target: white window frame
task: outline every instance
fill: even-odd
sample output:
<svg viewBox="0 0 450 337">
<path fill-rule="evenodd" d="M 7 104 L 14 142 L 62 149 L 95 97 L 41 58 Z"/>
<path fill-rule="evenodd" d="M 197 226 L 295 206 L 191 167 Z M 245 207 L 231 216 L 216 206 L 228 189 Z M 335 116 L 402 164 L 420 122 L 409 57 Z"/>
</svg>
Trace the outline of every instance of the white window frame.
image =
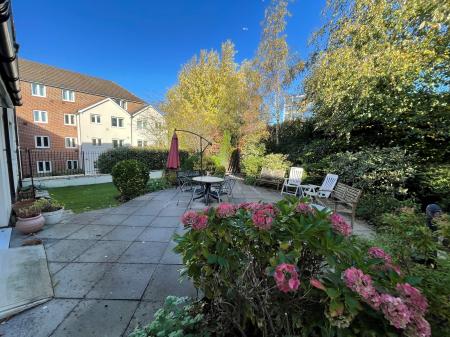
<svg viewBox="0 0 450 337">
<path fill-rule="evenodd" d="M 119 106 L 125 110 L 127 110 L 127 103 L 129 103 L 125 100 L 121 99 L 119 101 Z"/>
<path fill-rule="evenodd" d="M 101 123 L 101 115 L 99 114 L 90 114 L 90 123 L 93 124 L 100 125 Z M 92 121 L 92 117 L 94 117 L 95 115 L 95 122 Z"/>
<path fill-rule="evenodd" d="M 35 97 L 46 97 L 46 86 L 44 84 L 38 83 L 31 83 L 31 95 Z M 42 86 L 42 95 L 35 93 L 34 92 L 33 88 L 35 87 L 33 86 Z"/>
<path fill-rule="evenodd" d="M 52 161 L 44 160 L 42 161 L 36 161 L 36 168 L 38 173 L 51 173 L 52 171 Z M 39 163 L 43 163 L 43 170 L 40 170 L 39 167 Z M 49 170 L 46 169 L 46 167 L 45 163 L 49 162 Z"/>
<path fill-rule="evenodd" d="M 92 138 L 92 145 L 95 146 L 100 146 L 102 145 L 102 141 L 101 138 Z M 94 143 L 95 140 L 95 145 Z"/>
<path fill-rule="evenodd" d="M 75 102 L 75 91 L 67 89 L 62 89 L 62 100 L 68 102 Z M 72 99 L 65 99 L 65 97 L 64 93 L 67 92 L 69 93 L 69 97 L 70 97 L 70 93 L 72 93 Z"/>
<path fill-rule="evenodd" d="M 66 149 L 67 148 L 76 148 L 77 146 L 77 142 L 75 137 L 65 137 L 64 144 Z M 72 140 L 68 142 L 71 144 L 69 145 L 71 146 L 67 146 L 67 140 Z"/>
<path fill-rule="evenodd" d="M 35 148 L 49 148 L 51 147 L 50 138 L 49 136 L 35 136 Z M 48 146 L 44 146 L 43 143 L 44 145 L 44 138 L 47 138 L 48 140 Z M 39 146 L 38 145 L 38 138 L 41 138 L 41 144 L 43 145 Z"/>
<path fill-rule="evenodd" d="M 64 114 L 64 125 L 66 125 L 75 126 L 76 124 L 76 115 L 74 114 Z M 69 123 L 66 122 L 66 116 L 68 117 L 69 121 Z M 73 123 L 70 123 L 70 122 L 73 118 Z"/>
<path fill-rule="evenodd" d="M 125 140 L 123 139 L 118 139 L 114 138 L 113 140 L 112 138 L 112 142 L 113 148 L 115 148 L 124 147 L 125 145 Z M 117 142 L 117 146 L 114 146 L 114 142 L 116 141 Z"/>
<path fill-rule="evenodd" d="M 66 163 L 66 169 L 69 170 L 78 170 L 79 168 L 78 163 L 79 165 L 78 160 L 67 160 Z M 69 168 L 69 161 L 71 164 L 72 168 Z M 76 168 L 72 167 L 75 166 L 72 164 L 76 163 Z"/>
<path fill-rule="evenodd" d="M 33 115 L 33 119 L 34 123 L 47 124 L 48 124 L 48 112 L 44 110 L 34 110 L 32 111 Z M 38 112 L 39 114 L 39 118 L 37 121 L 35 118 L 35 113 Z M 46 121 L 42 121 L 42 117 L 43 113 L 45 113 L 45 117 Z"/>
<path fill-rule="evenodd" d="M 124 128 L 124 118 L 121 117 L 111 116 L 111 127 L 116 128 Z M 116 119 L 116 124 L 118 125 L 114 126 L 113 123 L 113 119 Z M 120 119 L 122 122 L 122 126 L 120 126 L 120 122 L 119 124 Z"/>
</svg>

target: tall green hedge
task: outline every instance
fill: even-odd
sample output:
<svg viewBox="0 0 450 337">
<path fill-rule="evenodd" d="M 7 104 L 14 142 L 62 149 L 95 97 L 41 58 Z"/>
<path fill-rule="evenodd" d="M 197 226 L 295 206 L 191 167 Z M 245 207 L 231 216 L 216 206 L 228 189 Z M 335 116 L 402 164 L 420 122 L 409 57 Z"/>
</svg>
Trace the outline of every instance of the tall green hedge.
<svg viewBox="0 0 450 337">
<path fill-rule="evenodd" d="M 159 149 L 143 148 L 122 147 L 120 148 L 112 149 L 105 152 L 100 155 L 97 162 L 97 166 L 100 172 L 104 174 L 110 174 L 115 164 L 121 161 L 134 159 L 141 162 L 150 170 L 160 170 L 165 169 L 168 155 L 168 150 Z M 185 151 L 180 151 L 180 159 L 182 162 L 188 157 L 188 153 Z"/>
</svg>

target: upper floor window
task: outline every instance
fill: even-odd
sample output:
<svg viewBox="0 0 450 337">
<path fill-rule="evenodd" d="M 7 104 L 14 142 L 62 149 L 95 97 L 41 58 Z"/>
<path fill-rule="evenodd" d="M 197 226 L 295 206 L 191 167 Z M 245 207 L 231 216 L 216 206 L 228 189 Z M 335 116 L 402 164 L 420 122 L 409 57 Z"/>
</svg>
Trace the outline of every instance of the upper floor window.
<svg viewBox="0 0 450 337">
<path fill-rule="evenodd" d="M 76 121 L 75 116 L 74 114 L 64 114 L 64 124 L 67 125 L 76 125 Z"/>
<path fill-rule="evenodd" d="M 101 116 L 97 114 L 92 114 L 90 115 L 91 123 L 96 124 L 101 124 Z"/>
<path fill-rule="evenodd" d="M 72 137 L 65 137 L 65 147 L 68 148 L 75 148 L 76 146 L 76 138 Z"/>
<path fill-rule="evenodd" d="M 114 127 L 123 127 L 124 125 L 124 120 L 123 118 L 115 117 L 111 117 L 111 126 Z"/>
<path fill-rule="evenodd" d="M 127 101 L 123 100 L 119 100 L 119 104 L 123 109 L 127 110 Z"/>
<path fill-rule="evenodd" d="M 32 96 L 45 97 L 46 97 L 46 88 L 43 84 L 33 83 L 31 85 Z"/>
<path fill-rule="evenodd" d="M 71 90 L 62 89 L 62 97 L 63 101 L 74 102 L 75 100 L 75 92 Z"/>
<path fill-rule="evenodd" d="M 102 145 L 102 141 L 101 138 L 92 138 L 92 145 L 95 146 L 100 146 Z"/>
<path fill-rule="evenodd" d="M 138 120 L 137 123 L 137 129 L 141 130 L 147 127 L 147 122 L 143 120 Z"/>
<path fill-rule="evenodd" d="M 49 148 L 50 146 L 50 140 L 48 136 L 35 136 L 35 147 L 38 148 Z"/>
<path fill-rule="evenodd" d="M 162 123 L 160 122 L 155 122 L 155 127 L 159 129 L 162 127 Z"/>
<path fill-rule="evenodd" d="M 33 110 L 33 119 L 35 123 L 48 123 L 48 118 L 47 111 L 35 110 Z"/>
</svg>

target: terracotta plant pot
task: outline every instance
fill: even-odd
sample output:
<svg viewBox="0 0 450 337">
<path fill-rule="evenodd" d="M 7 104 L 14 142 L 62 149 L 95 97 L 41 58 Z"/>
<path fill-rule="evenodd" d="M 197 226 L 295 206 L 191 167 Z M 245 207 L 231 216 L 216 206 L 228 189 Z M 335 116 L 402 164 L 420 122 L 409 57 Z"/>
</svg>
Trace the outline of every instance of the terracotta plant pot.
<svg viewBox="0 0 450 337">
<path fill-rule="evenodd" d="M 21 233 L 26 234 L 34 233 L 42 229 L 44 225 L 45 221 L 45 220 L 41 213 L 40 215 L 34 217 L 28 218 L 23 218 L 17 217 L 16 227 Z"/>
<path fill-rule="evenodd" d="M 49 212 L 42 212 L 42 216 L 44 217 L 46 226 L 47 225 L 52 225 L 57 223 L 60 221 L 63 214 L 64 209 L 62 208 L 60 209 L 55 211 Z"/>
</svg>

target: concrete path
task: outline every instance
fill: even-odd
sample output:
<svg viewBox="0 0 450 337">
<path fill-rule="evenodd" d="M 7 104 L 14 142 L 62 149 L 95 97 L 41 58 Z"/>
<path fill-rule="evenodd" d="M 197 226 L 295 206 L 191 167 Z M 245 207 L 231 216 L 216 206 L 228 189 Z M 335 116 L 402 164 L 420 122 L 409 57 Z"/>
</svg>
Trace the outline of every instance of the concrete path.
<svg viewBox="0 0 450 337">
<path fill-rule="evenodd" d="M 171 251 L 175 245 L 171 239 L 174 233 L 183 233 L 183 227 L 180 223 L 180 216 L 186 211 L 190 193 L 173 189 L 169 189 L 142 196 L 117 207 L 68 216 L 59 224 L 47 227 L 35 236 L 43 240 L 46 252 L 55 295 L 53 300 L 22 313 L 0 324 L 0 336 L 7 337 L 71 337 L 115 337 L 128 336 L 135 326 L 149 323 L 152 319 L 155 311 L 160 308 L 166 296 L 171 295 L 197 297 L 197 292 L 190 282 L 186 280 L 179 282 L 179 271 L 182 267 L 180 256 Z M 273 202 L 280 199 L 280 194 L 272 190 L 236 183 L 232 202 L 259 201 Z M 11 245 L 20 246 L 25 237 L 13 230 Z M 203 203 L 192 203 L 191 208 L 204 208 Z"/>
</svg>

